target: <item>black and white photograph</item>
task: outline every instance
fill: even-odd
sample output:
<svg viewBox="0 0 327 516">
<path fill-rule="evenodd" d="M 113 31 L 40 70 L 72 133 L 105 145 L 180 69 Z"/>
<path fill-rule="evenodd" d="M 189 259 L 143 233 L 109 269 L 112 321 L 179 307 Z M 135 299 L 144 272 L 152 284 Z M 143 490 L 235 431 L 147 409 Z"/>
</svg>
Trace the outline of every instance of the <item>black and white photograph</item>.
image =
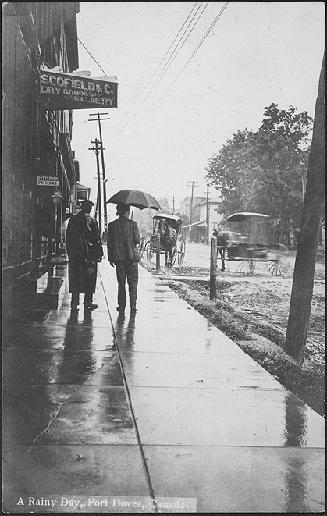
<svg viewBox="0 0 327 516">
<path fill-rule="evenodd" d="M 325 2 L 174 2 L 2 2 L 2 514 L 127 513 L 179 513 L 246 514 L 325 513 Z"/>
</svg>

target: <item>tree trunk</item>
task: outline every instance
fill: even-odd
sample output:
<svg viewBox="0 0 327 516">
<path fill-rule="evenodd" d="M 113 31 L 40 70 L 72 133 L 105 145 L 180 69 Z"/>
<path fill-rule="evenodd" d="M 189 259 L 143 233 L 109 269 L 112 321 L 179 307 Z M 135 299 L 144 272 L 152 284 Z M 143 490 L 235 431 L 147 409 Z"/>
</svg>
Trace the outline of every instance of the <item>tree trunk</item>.
<svg viewBox="0 0 327 516">
<path fill-rule="evenodd" d="M 325 57 L 324 55 L 319 81 L 315 112 L 311 150 L 308 166 L 307 183 L 302 215 L 298 245 L 293 278 L 293 283 L 290 304 L 290 310 L 287 328 L 285 348 L 286 352 L 299 362 L 303 363 L 311 305 L 314 282 L 315 262 L 321 220 L 324 201 L 324 170 L 325 165 L 324 150 L 325 142 L 324 138 L 325 124 L 325 102 L 324 95 Z"/>
</svg>

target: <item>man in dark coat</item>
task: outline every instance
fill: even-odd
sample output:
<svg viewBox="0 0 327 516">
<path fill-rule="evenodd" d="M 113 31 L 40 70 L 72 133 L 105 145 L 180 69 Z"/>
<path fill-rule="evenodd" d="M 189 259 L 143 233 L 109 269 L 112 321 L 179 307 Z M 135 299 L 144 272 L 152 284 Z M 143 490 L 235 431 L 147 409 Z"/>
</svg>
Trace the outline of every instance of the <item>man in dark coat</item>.
<svg viewBox="0 0 327 516">
<path fill-rule="evenodd" d="M 71 306 L 72 311 L 78 309 L 80 293 L 84 293 L 84 310 L 92 310 L 98 307 L 93 301 L 93 295 L 95 290 L 97 275 L 97 262 L 101 260 L 103 253 L 100 235 L 97 222 L 90 214 L 93 204 L 90 200 L 85 200 L 80 205 L 81 211 L 76 215 L 71 217 L 67 228 L 66 237 L 66 247 L 69 260 L 69 292 L 72 293 Z"/>
<path fill-rule="evenodd" d="M 123 204 L 117 204 L 117 214 L 119 218 L 109 224 L 108 229 L 107 241 L 108 247 L 108 260 L 112 266 L 116 265 L 116 273 L 118 284 L 118 305 L 117 310 L 121 316 L 124 314 L 126 303 L 126 278 L 129 286 L 130 312 L 132 315 L 136 313 L 137 290 L 138 278 L 138 269 L 139 253 L 136 246 L 140 243 L 140 236 L 137 223 L 129 219 L 130 213 L 130 206 Z"/>
</svg>

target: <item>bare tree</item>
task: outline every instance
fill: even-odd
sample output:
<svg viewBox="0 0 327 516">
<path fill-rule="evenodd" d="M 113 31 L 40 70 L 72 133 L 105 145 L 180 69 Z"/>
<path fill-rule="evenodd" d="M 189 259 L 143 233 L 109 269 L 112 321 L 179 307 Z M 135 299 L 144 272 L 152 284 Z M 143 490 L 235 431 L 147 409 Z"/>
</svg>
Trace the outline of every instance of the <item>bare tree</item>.
<svg viewBox="0 0 327 516">
<path fill-rule="evenodd" d="M 324 86 L 325 74 L 325 56 L 324 54 L 318 88 L 318 94 L 316 102 L 312 141 L 308 167 L 307 182 L 300 228 L 299 238 L 293 278 L 293 282 L 285 347 L 286 352 L 296 359 L 299 363 L 303 362 L 307 336 L 314 282 L 315 264 L 319 233 L 324 204 L 325 138 L 325 90 Z"/>
</svg>

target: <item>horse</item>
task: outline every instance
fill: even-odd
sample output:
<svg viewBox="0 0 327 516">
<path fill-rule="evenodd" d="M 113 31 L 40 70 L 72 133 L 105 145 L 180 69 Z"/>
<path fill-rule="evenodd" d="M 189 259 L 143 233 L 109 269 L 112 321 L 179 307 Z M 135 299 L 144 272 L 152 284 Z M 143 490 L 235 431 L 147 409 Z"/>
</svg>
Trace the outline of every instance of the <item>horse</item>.
<svg viewBox="0 0 327 516">
<path fill-rule="evenodd" d="M 173 264 L 173 256 L 175 255 L 176 249 L 177 237 L 177 233 L 175 229 L 169 226 L 166 221 L 165 225 L 161 226 L 160 239 L 161 246 L 165 253 L 165 265 L 167 268 L 171 268 Z"/>
<path fill-rule="evenodd" d="M 213 234 L 217 239 L 217 248 L 219 253 L 221 257 L 222 265 L 221 271 L 224 272 L 225 270 L 225 263 L 227 247 L 228 248 L 230 247 L 231 239 L 231 232 L 229 231 L 224 231 L 219 228 L 216 229 L 214 229 Z"/>
</svg>

